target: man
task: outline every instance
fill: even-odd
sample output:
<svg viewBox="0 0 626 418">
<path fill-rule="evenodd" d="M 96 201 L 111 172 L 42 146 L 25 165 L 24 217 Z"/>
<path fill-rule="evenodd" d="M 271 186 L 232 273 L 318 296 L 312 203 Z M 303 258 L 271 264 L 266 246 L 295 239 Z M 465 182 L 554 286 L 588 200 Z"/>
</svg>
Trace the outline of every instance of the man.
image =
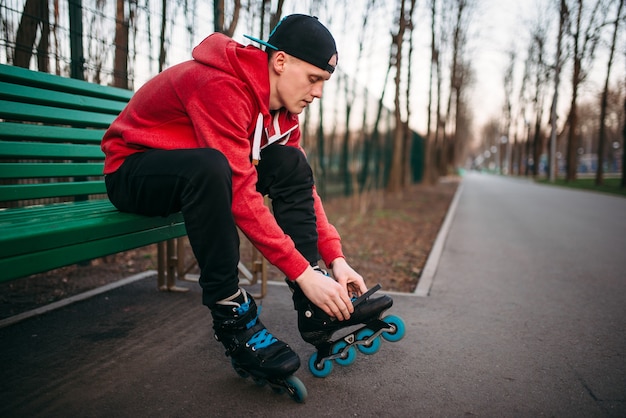
<svg viewBox="0 0 626 418">
<path fill-rule="evenodd" d="M 338 233 L 328 221 L 314 186 L 311 169 L 300 146 L 300 132 L 297 115 L 316 98 L 321 98 L 324 82 L 329 79 L 337 64 L 337 52 L 333 36 L 316 18 L 304 15 L 292 15 L 282 19 L 265 43 L 266 52 L 253 46 L 244 46 L 221 34 L 210 35 L 192 51 L 193 59 L 165 70 L 140 88 L 103 137 L 102 148 L 106 155 L 104 172 L 109 198 L 119 210 L 151 216 L 182 212 L 191 246 L 198 262 L 204 303 L 211 310 L 216 338 L 222 342 L 236 365 L 261 376 L 289 376 L 299 367 L 299 358 L 288 346 L 268 332 L 259 319 L 255 301 L 238 284 L 239 239 L 237 225 L 269 262 L 278 267 L 301 293 L 326 314 L 341 321 L 348 320 L 354 311 L 350 297 L 367 291 L 362 277 L 348 265 L 342 252 Z M 317 267 L 320 257 L 332 271 L 334 280 Z M 274 215 L 263 203 L 263 194 L 271 196 Z"/>
</svg>

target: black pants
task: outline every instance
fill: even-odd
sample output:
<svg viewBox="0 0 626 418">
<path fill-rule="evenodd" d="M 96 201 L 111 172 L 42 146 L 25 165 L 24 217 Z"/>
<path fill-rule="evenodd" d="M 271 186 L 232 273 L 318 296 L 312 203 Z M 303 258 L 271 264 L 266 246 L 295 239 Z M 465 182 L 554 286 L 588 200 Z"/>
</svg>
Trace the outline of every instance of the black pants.
<svg viewBox="0 0 626 418">
<path fill-rule="evenodd" d="M 112 203 L 121 211 L 151 216 L 165 216 L 182 211 L 189 240 L 201 272 L 199 281 L 203 291 L 203 303 L 211 309 L 217 301 L 233 295 L 238 289 L 239 238 L 231 210 L 232 202 L 232 173 L 226 157 L 219 151 L 207 148 L 175 150 L 151 150 L 129 156 L 118 170 L 105 178 L 108 194 Z M 271 198 L 274 216 L 282 230 L 293 239 L 298 250 L 314 265 L 318 261 L 316 221 L 312 195 L 313 177 L 311 169 L 302 152 L 295 148 L 276 144 L 263 149 L 257 170 L 258 176 L 257 190 Z"/>
</svg>

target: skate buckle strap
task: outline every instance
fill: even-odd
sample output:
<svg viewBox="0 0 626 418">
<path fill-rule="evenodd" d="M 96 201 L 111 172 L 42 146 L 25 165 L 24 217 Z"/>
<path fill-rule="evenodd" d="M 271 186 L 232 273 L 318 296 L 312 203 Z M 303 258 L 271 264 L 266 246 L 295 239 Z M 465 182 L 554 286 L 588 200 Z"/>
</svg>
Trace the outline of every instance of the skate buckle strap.
<svg viewBox="0 0 626 418">
<path fill-rule="evenodd" d="M 235 310 L 236 310 L 237 314 L 242 315 L 249 311 L 250 302 L 249 300 L 244 303 L 240 304 Z"/>
<path fill-rule="evenodd" d="M 372 294 L 381 289 L 382 286 L 380 284 L 376 284 L 376 285 L 363 294 L 359 297 L 353 301 L 353 306 L 355 307 L 357 306 L 371 296 Z"/>
<path fill-rule="evenodd" d="M 236 311 L 238 315 L 243 315 L 249 311 L 250 301 L 248 301 L 235 308 L 235 312 Z M 245 328 L 248 329 L 252 328 L 256 323 L 262 307 L 258 307 L 257 310 L 257 315 L 245 325 Z"/>
<path fill-rule="evenodd" d="M 266 328 L 263 328 L 255 333 L 248 341 L 246 344 L 248 346 L 254 351 L 265 348 L 274 343 L 278 341 L 272 334 L 268 332 Z M 249 329 L 256 325 L 259 316 L 261 312 L 262 306 L 257 307 L 257 314 L 251 321 L 246 324 L 246 329 Z M 249 307 L 249 301 L 237 308 L 237 312 L 241 315 L 247 312 Z"/>
</svg>

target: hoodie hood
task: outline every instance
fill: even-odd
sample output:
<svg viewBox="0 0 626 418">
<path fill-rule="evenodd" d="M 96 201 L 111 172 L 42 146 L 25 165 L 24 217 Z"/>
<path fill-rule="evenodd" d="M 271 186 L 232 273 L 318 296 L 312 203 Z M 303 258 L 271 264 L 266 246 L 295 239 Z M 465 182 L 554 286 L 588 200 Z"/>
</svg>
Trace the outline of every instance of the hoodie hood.
<svg viewBox="0 0 626 418">
<path fill-rule="evenodd" d="M 192 50 L 192 56 L 194 60 L 205 65 L 234 76 L 245 82 L 245 84 L 254 88 L 253 93 L 260 111 L 264 117 L 269 117 L 269 77 L 267 69 L 268 61 L 267 53 L 251 45 L 245 46 L 220 33 L 215 33 L 210 35 Z"/>
<path fill-rule="evenodd" d="M 260 159 L 260 150 L 275 142 L 286 143 L 289 139 L 291 132 L 298 127 L 297 116 L 290 114 L 284 110 L 271 117 L 269 109 L 269 93 L 270 95 L 267 53 L 252 45 L 244 46 L 220 33 L 214 33 L 206 38 L 192 50 L 192 56 L 195 61 L 224 73 L 233 75 L 244 82 L 249 88 L 258 108 L 258 114 L 254 121 L 255 125 L 252 146 L 252 162 L 256 165 Z"/>
</svg>

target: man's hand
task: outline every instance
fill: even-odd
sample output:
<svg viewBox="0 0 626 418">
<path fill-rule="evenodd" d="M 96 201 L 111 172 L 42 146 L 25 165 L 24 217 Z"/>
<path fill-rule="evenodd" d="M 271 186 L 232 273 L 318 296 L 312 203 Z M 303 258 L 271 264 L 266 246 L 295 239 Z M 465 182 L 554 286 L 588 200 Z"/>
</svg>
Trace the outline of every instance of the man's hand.
<svg viewBox="0 0 626 418">
<path fill-rule="evenodd" d="M 327 314 L 340 320 L 347 320 L 354 309 L 345 285 L 340 284 L 332 278 L 315 271 L 312 267 L 308 267 L 296 280 L 302 290 L 309 299 Z"/>
<path fill-rule="evenodd" d="M 334 260 L 331 265 L 333 276 L 350 297 L 353 293 L 359 296 L 367 291 L 367 288 L 361 275 L 360 275 L 348 265 L 345 259 L 340 257 Z"/>
</svg>

